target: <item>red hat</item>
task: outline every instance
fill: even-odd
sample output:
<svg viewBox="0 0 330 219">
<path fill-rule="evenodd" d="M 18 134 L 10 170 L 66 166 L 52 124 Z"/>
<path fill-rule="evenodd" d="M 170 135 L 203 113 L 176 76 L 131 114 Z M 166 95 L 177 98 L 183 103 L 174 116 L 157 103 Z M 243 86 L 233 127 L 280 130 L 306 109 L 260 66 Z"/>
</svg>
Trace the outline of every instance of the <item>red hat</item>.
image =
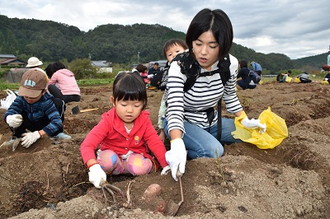
<svg viewBox="0 0 330 219">
<path fill-rule="evenodd" d="M 21 96 L 26 96 L 34 98 L 35 97 L 39 96 L 44 89 L 46 89 L 47 85 L 47 79 L 45 73 L 40 70 L 36 68 L 34 68 L 25 72 L 22 77 L 21 81 L 21 85 L 17 93 Z"/>
</svg>

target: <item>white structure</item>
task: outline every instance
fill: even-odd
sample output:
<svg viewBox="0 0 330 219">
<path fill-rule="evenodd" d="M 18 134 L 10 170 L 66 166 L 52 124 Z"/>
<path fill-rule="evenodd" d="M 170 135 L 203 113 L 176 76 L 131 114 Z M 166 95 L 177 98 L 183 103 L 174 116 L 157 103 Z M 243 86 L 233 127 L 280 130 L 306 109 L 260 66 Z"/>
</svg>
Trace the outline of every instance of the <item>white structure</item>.
<svg viewBox="0 0 330 219">
<path fill-rule="evenodd" d="M 112 63 L 110 62 L 105 61 L 107 60 L 101 60 L 97 61 L 91 61 L 92 65 L 96 67 L 97 69 L 98 67 L 98 73 L 112 73 L 112 65 L 111 67 Z"/>
</svg>

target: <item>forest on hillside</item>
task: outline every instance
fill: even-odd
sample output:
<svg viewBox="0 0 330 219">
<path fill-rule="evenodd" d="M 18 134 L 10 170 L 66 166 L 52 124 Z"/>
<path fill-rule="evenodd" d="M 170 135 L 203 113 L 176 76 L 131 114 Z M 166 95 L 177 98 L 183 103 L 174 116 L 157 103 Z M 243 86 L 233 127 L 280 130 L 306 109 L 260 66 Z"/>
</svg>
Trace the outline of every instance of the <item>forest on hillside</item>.
<svg viewBox="0 0 330 219">
<path fill-rule="evenodd" d="M 163 44 L 169 39 L 176 38 L 184 39 L 186 34 L 158 24 L 152 25 L 143 24 L 125 25 L 111 24 L 101 25 L 87 32 L 81 31 L 76 27 L 51 21 L 44 21 L 33 19 L 27 19 L 9 18 L 0 14 L 0 53 L 5 54 L 13 54 L 17 57 L 23 60 L 27 60 L 31 56 L 36 56 L 44 61 L 55 61 L 65 59 L 69 61 L 81 58 L 90 58 L 93 60 L 106 60 L 113 63 L 125 64 L 142 63 L 151 61 L 164 59 L 162 51 Z M 230 52 L 240 60 L 255 61 L 259 62 L 268 73 L 275 73 L 281 70 L 294 68 L 298 69 L 304 68 L 318 70 L 322 65 L 326 59 L 326 53 L 317 56 L 303 58 L 305 59 L 291 60 L 287 55 L 274 53 L 266 54 L 256 52 L 252 49 L 234 43 Z"/>
</svg>

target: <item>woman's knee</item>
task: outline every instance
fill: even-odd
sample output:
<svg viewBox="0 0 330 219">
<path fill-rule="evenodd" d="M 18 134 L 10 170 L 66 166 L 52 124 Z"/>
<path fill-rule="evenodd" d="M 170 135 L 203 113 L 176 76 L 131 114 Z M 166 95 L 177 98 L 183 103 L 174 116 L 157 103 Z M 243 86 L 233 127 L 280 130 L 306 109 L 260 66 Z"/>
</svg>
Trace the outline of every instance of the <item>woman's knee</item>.
<svg viewBox="0 0 330 219">
<path fill-rule="evenodd" d="M 203 139 L 197 137 L 191 136 L 189 140 L 185 139 L 185 136 L 183 139 L 185 143 L 187 151 L 188 151 L 188 158 L 193 159 L 202 157 L 213 158 L 221 157 L 222 156 L 224 151 L 223 147 L 219 141 L 211 135 L 207 138 L 208 139 L 203 141 Z"/>
</svg>

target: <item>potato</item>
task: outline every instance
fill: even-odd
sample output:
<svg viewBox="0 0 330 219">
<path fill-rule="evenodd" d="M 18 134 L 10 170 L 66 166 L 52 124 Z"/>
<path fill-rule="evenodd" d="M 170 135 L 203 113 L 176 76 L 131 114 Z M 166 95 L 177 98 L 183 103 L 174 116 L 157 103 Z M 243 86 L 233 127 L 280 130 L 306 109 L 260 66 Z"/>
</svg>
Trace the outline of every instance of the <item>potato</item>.
<svg viewBox="0 0 330 219">
<path fill-rule="evenodd" d="M 162 190 L 161 186 L 158 184 L 152 184 L 150 185 L 149 185 L 147 189 L 145 191 L 143 195 L 143 199 L 145 199 L 147 203 L 148 203 L 152 202 L 155 198 L 156 197 L 161 194 L 161 190 Z"/>
</svg>

